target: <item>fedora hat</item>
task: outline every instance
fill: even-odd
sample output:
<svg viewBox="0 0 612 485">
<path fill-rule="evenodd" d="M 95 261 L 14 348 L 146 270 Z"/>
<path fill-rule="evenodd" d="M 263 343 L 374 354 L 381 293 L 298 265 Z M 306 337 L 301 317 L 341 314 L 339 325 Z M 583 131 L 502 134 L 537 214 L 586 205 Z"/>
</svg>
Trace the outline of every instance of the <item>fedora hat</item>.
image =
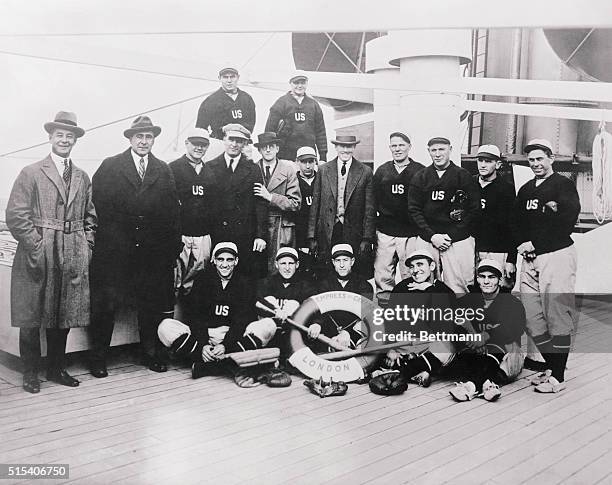
<svg viewBox="0 0 612 485">
<path fill-rule="evenodd" d="M 124 136 L 127 138 L 131 138 L 135 134 L 141 132 L 149 131 L 153 132 L 154 136 L 157 137 L 161 132 L 161 127 L 155 126 L 149 117 L 145 115 L 141 115 L 134 119 L 130 128 L 126 129 L 124 132 Z"/>
<path fill-rule="evenodd" d="M 54 129 L 63 129 L 68 130 L 73 132 L 77 138 L 82 137 L 85 133 L 84 129 L 77 126 L 77 118 L 75 113 L 71 112 L 59 111 L 56 115 L 54 121 L 48 122 L 44 124 L 44 128 L 50 135 Z"/>
<path fill-rule="evenodd" d="M 331 143 L 335 145 L 355 145 L 359 143 L 360 143 L 360 141 L 356 136 L 352 135 L 338 135 L 335 139 L 331 140 Z"/>
<path fill-rule="evenodd" d="M 253 144 L 257 148 L 271 144 L 275 144 L 279 145 L 281 141 L 277 136 L 275 132 L 264 132 L 258 136 L 258 142 Z"/>
</svg>

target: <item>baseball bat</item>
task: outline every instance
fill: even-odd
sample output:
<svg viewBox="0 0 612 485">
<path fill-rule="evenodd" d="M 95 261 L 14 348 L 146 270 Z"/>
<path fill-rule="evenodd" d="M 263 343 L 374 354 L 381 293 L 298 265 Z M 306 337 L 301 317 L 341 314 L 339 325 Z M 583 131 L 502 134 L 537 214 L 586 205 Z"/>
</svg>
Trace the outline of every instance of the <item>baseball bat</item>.
<svg viewBox="0 0 612 485">
<path fill-rule="evenodd" d="M 358 349 L 345 350 L 336 352 L 332 352 L 324 354 L 320 354 L 317 356 L 327 360 L 336 360 L 364 355 L 382 351 L 396 349 L 396 348 L 405 347 L 413 344 L 408 344 L 405 342 L 400 343 L 396 342 L 397 343 L 392 343 Z"/>
<path fill-rule="evenodd" d="M 328 337 L 321 334 L 316 339 L 339 351 L 344 351 L 348 350 L 346 347 L 342 346 Z M 265 305 L 262 302 L 258 301 L 256 303 L 256 308 L 266 314 L 274 317 L 274 309 Z M 286 322 L 295 328 L 299 329 L 303 332 L 308 333 L 308 328 L 292 320 L 291 318 L 287 318 Z"/>
</svg>

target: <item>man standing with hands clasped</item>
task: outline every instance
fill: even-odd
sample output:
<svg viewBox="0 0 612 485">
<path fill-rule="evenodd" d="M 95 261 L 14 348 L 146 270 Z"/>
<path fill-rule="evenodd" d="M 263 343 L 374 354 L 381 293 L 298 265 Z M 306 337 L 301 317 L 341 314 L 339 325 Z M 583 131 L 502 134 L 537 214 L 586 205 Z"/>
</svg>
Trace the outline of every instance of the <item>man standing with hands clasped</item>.
<svg viewBox="0 0 612 485">
<path fill-rule="evenodd" d="M 430 166 L 419 172 L 411 179 L 409 190 L 408 209 L 419 230 L 419 239 L 416 244 L 421 249 L 427 249 L 433 256 L 442 281 L 458 294 L 469 293 L 469 286 L 473 284 L 475 269 L 474 261 L 475 247 L 474 234 L 475 226 L 480 215 L 480 196 L 478 188 L 468 171 L 454 164 L 450 159 L 452 149 L 450 141 L 443 137 L 435 137 L 428 141 L 428 150 L 433 162 Z"/>
<path fill-rule="evenodd" d="M 6 209 L 6 223 L 11 233 L 18 243 L 11 274 L 11 325 L 19 328 L 19 348 L 24 370 L 23 389 L 31 394 L 41 391 L 38 376 L 41 355 L 40 328 L 46 329 L 47 351 L 47 379 L 69 387 L 77 387 L 80 382 L 65 371 L 65 347 L 70 328 L 88 326 L 90 317 L 89 288 L 89 266 L 97 220 L 92 201 L 91 183 L 86 173 L 75 165 L 69 156 L 77 141 L 86 132 L 78 127 L 75 113 L 60 111 L 52 122 L 45 123 L 44 127 L 49 135 L 51 153 L 44 159 L 23 169 L 14 184 Z"/>
</svg>

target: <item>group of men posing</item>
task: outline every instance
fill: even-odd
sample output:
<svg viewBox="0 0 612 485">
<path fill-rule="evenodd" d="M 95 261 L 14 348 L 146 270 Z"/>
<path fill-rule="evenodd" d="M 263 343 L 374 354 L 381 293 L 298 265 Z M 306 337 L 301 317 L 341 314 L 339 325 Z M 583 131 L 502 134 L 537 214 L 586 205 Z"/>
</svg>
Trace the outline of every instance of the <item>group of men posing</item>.
<svg viewBox="0 0 612 485">
<path fill-rule="evenodd" d="M 129 304 L 137 309 L 143 364 L 155 372 L 166 372 L 168 354 L 191 359 L 193 378 L 219 370 L 230 353 L 275 346 L 288 353 L 286 320 L 308 295 L 335 290 L 351 291 L 372 299 L 373 291 L 367 280 L 373 250 L 376 296 L 380 305 L 392 305 L 397 293 L 466 294 L 473 290 L 474 276 L 478 276 L 478 298 L 471 299 L 487 313 L 486 323 L 447 327 L 446 332 L 481 333 L 481 343 L 437 353 L 435 347 L 415 359 L 391 351 L 383 361 L 405 378 L 425 382 L 455 355 L 479 355 L 469 366 L 470 385 L 460 386 L 456 396 L 497 395 L 495 377 L 508 361 L 506 354 L 520 345 L 522 305 L 507 292 L 513 282 L 517 252 L 523 256 L 520 285 L 528 332 L 545 359 L 547 371 L 538 376 L 539 392 L 561 391 L 574 318 L 573 295 L 577 256 L 570 236 L 581 206 L 572 181 L 552 171 L 553 151 L 548 140 L 533 140 L 524 148 L 535 177 L 517 193 L 496 174 L 502 160 L 498 148 L 489 144 L 479 148 L 477 178 L 451 161 L 451 141 L 437 136 L 427 143 L 432 162 L 428 168 L 410 158 L 411 139 L 401 131 L 390 134 L 391 160 L 373 171 L 352 156 L 360 140 L 348 134 L 332 139 L 338 157 L 317 167 L 326 154 L 318 139 L 297 145 L 290 161 L 278 156 L 292 133 L 281 139 L 272 129 L 261 134 L 255 144 L 262 157 L 256 164 L 242 153 L 252 137 L 249 129 L 238 123 L 226 123 L 219 134 L 200 110 L 199 123 L 208 123 L 207 129 L 196 127 L 185 136 L 186 155 L 167 165 L 150 152 L 161 129 L 146 116 L 139 116 L 124 133 L 131 146 L 124 152 L 104 160 L 91 179 L 70 160 L 70 151 L 84 132 L 73 113 L 61 112 L 46 125 L 52 151 L 44 160 L 23 169 L 15 183 L 7 208 L 7 225 L 19 243 L 13 266 L 11 293 L 12 325 L 20 328 L 20 352 L 24 365 L 24 390 L 39 393 L 40 327 L 47 330 L 47 379 L 72 387 L 80 383 L 65 371 L 65 345 L 69 328 L 91 324 L 90 371 L 97 378 L 107 377 L 106 359 L 118 310 Z M 357 346 L 362 335 L 353 329 L 354 317 L 312 321 L 307 334 L 314 340 L 323 332 L 345 348 Z M 223 137 L 224 153 L 203 164 L 212 133 Z M 257 314 L 255 301 L 272 308 L 274 318 Z M 283 116 L 272 123 L 276 129 L 286 129 Z M 277 373 L 275 382 L 291 382 Z M 396 268 L 403 282 L 396 285 Z M 290 103 L 301 104 L 292 93 Z M 256 385 L 255 375 L 245 385 Z"/>
</svg>

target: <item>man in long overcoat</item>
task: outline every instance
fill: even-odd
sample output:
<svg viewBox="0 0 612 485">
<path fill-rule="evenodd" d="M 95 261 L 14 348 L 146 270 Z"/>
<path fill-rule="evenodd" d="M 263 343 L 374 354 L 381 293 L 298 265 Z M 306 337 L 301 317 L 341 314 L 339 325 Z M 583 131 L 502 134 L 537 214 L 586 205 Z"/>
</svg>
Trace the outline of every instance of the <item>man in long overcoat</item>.
<svg viewBox="0 0 612 485">
<path fill-rule="evenodd" d="M 49 134 L 51 152 L 46 158 L 23 169 L 14 184 L 6 210 L 6 222 L 13 236 L 18 242 L 11 275 L 11 325 L 20 328 L 19 347 L 24 370 L 23 387 L 27 392 L 36 393 L 41 389 L 38 374 L 41 354 L 40 339 L 40 328 L 46 329 L 47 349 L 47 379 L 72 387 L 77 387 L 80 383 L 65 371 L 65 349 L 69 328 L 88 326 L 90 315 L 89 266 L 97 221 L 92 199 L 91 183 L 87 174 L 72 162 L 70 154 L 78 138 L 84 135 L 84 130 L 78 126 L 75 113 L 60 111 L 52 122 L 45 123 L 44 128 Z"/>
<path fill-rule="evenodd" d="M 104 160 L 92 178 L 93 200 L 99 217 L 98 242 L 92 261 L 92 330 L 91 373 L 96 377 L 107 377 L 106 356 L 111 341 L 116 311 L 126 304 L 136 307 L 142 353 L 143 365 L 156 372 L 165 372 L 167 368 L 162 345 L 157 336 L 156 330 L 161 320 L 173 314 L 174 297 L 173 293 L 174 265 L 181 248 L 178 195 L 172 173 L 168 165 L 150 153 L 155 140 L 161 131 L 160 127 L 154 125 L 148 116 L 138 116 L 124 133 L 132 146 L 124 152 Z"/>
<path fill-rule="evenodd" d="M 204 190 L 208 195 L 207 203 L 211 213 L 211 237 L 213 246 L 220 242 L 232 242 L 237 245 L 243 273 L 253 277 L 260 277 L 265 263 L 262 253 L 266 248 L 268 213 L 268 203 L 262 198 L 256 196 L 254 192 L 256 184 L 264 184 L 264 179 L 260 170 L 242 151 L 250 140 L 251 132 L 240 124 L 229 124 L 223 127 L 225 152 L 205 164 L 203 171 L 206 182 Z"/>
<path fill-rule="evenodd" d="M 367 273 L 364 261 L 371 253 L 375 235 L 375 211 L 373 193 L 373 177 L 372 170 L 361 162 L 353 158 L 353 153 L 359 141 L 354 135 L 339 135 L 332 141 L 339 155 L 328 163 L 321 165 L 314 184 L 312 205 L 310 210 L 307 236 L 311 253 L 315 254 L 319 265 L 331 260 L 331 248 L 336 244 L 345 243 L 359 249 L 360 272 L 364 277 Z"/>
<path fill-rule="evenodd" d="M 264 185 L 255 185 L 254 194 L 263 199 L 269 204 L 268 223 L 268 244 L 267 248 L 268 256 L 268 276 L 276 271 L 276 257 L 279 247 L 295 247 L 296 235 L 295 217 L 301 206 L 301 196 L 296 167 L 293 161 L 284 160 L 277 157 L 280 141 L 274 132 L 265 132 L 258 136 L 258 143 L 255 144 L 263 158 L 257 163 L 264 178 Z"/>
</svg>

